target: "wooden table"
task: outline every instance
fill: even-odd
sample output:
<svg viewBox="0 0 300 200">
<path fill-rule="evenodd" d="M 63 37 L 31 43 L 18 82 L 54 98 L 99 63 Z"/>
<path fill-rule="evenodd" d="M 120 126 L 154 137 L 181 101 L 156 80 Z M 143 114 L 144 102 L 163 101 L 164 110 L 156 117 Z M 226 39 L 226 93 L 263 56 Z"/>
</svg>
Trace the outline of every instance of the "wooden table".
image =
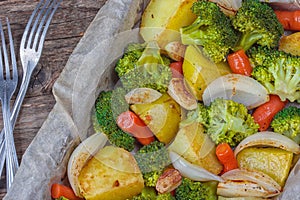
<svg viewBox="0 0 300 200">
<path fill-rule="evenodd" d="M 49 29 L 44 46 L 43 53 L 38 65 L 31 78 L 31 82 L 22 106 L 14 131 L 16 145 L 18 157 L 20 161 L 24 152 L 40 128 L 55 104 L 55 100 L 52 93 L 52 87 L 55 81 L 59 76 L 73 50 L 83 35 L 85 31 L 101 7 L 105 4 L 106 0 L 63 0 L 53 19 Z M 19 73 L 19 80 L 21 80 L 22 74 L 22 69 L 19 57 L 19 48 L 22 35 L 28 20 L 32 12 L 39 1 L 37 0 L 0 0 L 0 19 L 5 27 L 5 18 L 8 17 L 10 22 L 15 44 L 15 50 L 17 54 Z M 5 172 L 1 177 L 0 184 L 0 200 L 6 193 Z M 3 128 L 2 114 L 0 110 L 0 128 Z"/>
</svg>

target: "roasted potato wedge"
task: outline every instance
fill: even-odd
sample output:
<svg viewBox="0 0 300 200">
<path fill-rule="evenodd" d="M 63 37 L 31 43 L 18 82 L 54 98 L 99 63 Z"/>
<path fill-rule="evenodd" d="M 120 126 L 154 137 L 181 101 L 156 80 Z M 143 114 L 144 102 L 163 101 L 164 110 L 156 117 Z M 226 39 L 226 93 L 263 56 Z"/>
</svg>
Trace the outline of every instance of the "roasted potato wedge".
<svg viewBox="0 0 300 200">
<path fill-rule="evenodd" d="M 276 181 L 280 186 L 284 186 L 286 180 L 288 176 L 291 166 L 293 158 L 293 153 L 288 151 L 283 150 L 278 148 L 268 147 L 250 147 L 243 150 L 237 154 L 237 158 L 239 167 L 243 169 L 255 170 L 260 171 L 268 175 Z"/>
<path fill-rule="evenodd" d="M 196 46 L 191 45 L 186 48 L 183 65 L 183 71 L 184 77 L 187 83 L 190 88 L 192 93 L 198 100 L 202 100 L 202 95 L 207 85 L 217 78 L 223 75 L 227 74 L 231 72 L 229 67 L 226 62 L 220 62 L 216 64 L 203 54 L 202 50 Z"/>
<path fill-rule="evenodd" d="M 162 1 L 155 0 L 151 0 L 144 12 L 142 18 L 141 22 L 140 31 L 141 35 L 145 41 L 149 41 L 154 40 L 158 41 L 159 46 L 163 49 L 168 42 L 176 41 L 180 41 L 180 36 L 179 29 L 184 26 L 191 24 L 197 17 L 192 13 L 191 8 L 192 4 L 198 0 L 160 0 Z"/>
<path fill-rule="evenodd" d="M 300 32 L 296 32 L 289 35 L 284 36 L 280 39 L 279 46 L 279 50 L 289 53 L 293 54 L 294 55 L 300 56 Z"/>
<path fill-rule="evenodd" d="M 131 153 L 121 148 L 116 147 L 112 146 L 107 146 L 102 149 L 92 158 L 88 162 L 82 169 L 78 178 L 79 180 L 80 194 L 87 200 L 123 200 L 131 197 L 140 193 L 144 187 L 144 183 L 142 175 L 136 161 Z"/>
<path fill-rule="evenodd" d="M 143 104 L 134 104 L 129 107 L 141 118 L 154 134 L 160 142 L 167 144 L 174 138 L 177 132 L 179 127 L 179 123 L 181 119 L 181 109 L 178 103 L 173 99 L 166 93 L 157 100 L 151 103 Z"/>
<path fill-rule="evenodd" d="M 207 134 L 204 133 L 204 127 L 198 121 L 180 128 L 174 140 L 169 147 L 170 151 L 172 151 L 180 155 L 185 159 L 193 164 L 198 165 L 215 174 L 219 174 L 222 171 L 223 167 L 221 163 L 218 160 L 215 153 L 216 146 L 212 141 Z"/>
</svg>

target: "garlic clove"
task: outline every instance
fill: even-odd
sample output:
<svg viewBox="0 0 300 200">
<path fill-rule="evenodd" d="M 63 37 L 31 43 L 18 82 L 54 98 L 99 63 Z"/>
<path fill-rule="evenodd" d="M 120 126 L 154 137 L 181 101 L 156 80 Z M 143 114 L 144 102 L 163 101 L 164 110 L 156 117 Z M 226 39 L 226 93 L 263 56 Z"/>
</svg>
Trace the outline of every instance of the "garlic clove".
<svg viewBox="0 0 300 200">
<path fill-rule="evenodd" d="M 196 99 L 188 89 L 184 83 L 184 79 L 182 78 L 172 78 L 169 84 L 168 90 L 168 94 L 182 107 L 187 110 L 192 110 L 197 108 L 197 101 Z"/>
</svg>

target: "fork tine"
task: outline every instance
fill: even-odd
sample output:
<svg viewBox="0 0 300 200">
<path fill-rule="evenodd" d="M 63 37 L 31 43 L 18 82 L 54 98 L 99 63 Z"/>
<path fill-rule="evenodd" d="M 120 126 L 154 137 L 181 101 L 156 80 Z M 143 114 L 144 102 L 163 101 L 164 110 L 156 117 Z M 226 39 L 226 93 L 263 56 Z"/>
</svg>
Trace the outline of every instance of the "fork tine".
<svg viewBox="0 0 300 200">
<path fill-rule="evenodd" d="M 42 23 L 43 25 L 43 20 L 47 14 L 48 13 L 44 13 L 46 8 L 50 5 L 51 0 L 47 0 L 46 2 L 40 11 L 39 11 L 37 16 L 35 20 L 28 40 L 27 47 L 31 47 L 29 45 L 33 46 L 32 45 L 32 42 L 31 44 L 33 37 L 34 33 L 37 28 L 38 22 L 40 27 Z M 39 24 L 39 21 L 42 15 L 42 20 Z M 34 37 L 36 38 L 36 33 Z"/>
<path fill-rule="evenodd" d="M 34 41 L 33 48 L 37 49 L 37 51 L 41 51 L 45 40 L 46 34 L 53 16 L 57 9 L 59 5 L 62 0 L 54 0 L 48 8 L 45 15 L 44 15 L 42 20 L 38 28 L 36 36 Z M 49 18 L 47 20 L 44 27 L 43 26 L 44 23 L 47 17 Z M 42 32 L 40 39 L 39 37 L 40 33 L 42 29 L 43 28 L 44 28 Z M 37 47 L 37 43 L 39 41 L 38 45 Z M 51 12 L 51 13 L 48 12 L 52 11 Z"/>
<path fill-rule="evenodd" d="M 2 42 L 3 56 L 4 63 L 5 67 L 6 79 L 10 79 L 10 70 L 8 61 L 8 57 L 7 52 L 5 39 L 4 34 L 3 28 L 1 23 L 1 38 Z"/>
<path fill-rule="evenodd" d="M 4 66 L 3 62 L 2 55 L 1 45 L 0 47 L 0 79 L 3 79 L 3 64 Z M 0 19 L 0 35 L 2 43 L 1 41 L 2 44 L 3 41 L 3 37 L 2 36 L 4 35 L 1 21 Z"/>
<path fill-rule="evenodd" d="M 49 13 L 53 6 L 56 0 L 54 0 L 49 6 L 45 12 L 40 22 L 35 35 L 34 42 L 32 46 L 32 48 L 36 49 L 36 45 L 39 39 L 39 34 L 40 36 L 41 31 L 46 19 L 47 16 L 48 18 Z M 44 6 L 43 9 L 40 11 L 41 13 L 44 12 L 45 8 Z M 38 21 L 38 20 L 39 19 L 35 20 Z"/>
<path fill-rule="evenodd" d="M 32 28 L 31 35 L 30 33 L 29 39 L 27 43 L 25 42 L 27 38 L 32 22 L 38 11 L 42 5 L 44 1 L 45 0 L 41 0 L 43 1 L 40 1 L 34 10 L 32 14 L 29 19 L 24 31 L 21 41 L 21 48 L 24 48 L 25 43 L 28 44 L 32 43 L 31 42 L 32 35 L 34 31 L 32 30 L 35 30 L 37 25 L 38 20 L 36 20 Z M 39 19 L 41 15 L 41 13 L 40 11 L 37 17 L 37 19 Z M 51 0 L 47 0 L 47 1 L 44 6 L 45 7 L 50 1 Z"/>
<path fill-rule="evenodd" d="M 10 54 L 11 58 L 12 70 L 13 68 L 12 73 L 13 79 L 17 79 L 18 77 L 18 73 L 16 59 L 14 48 L 14 44 L 11 30 L 10 25 L 8 18 L 6 18 L 8 33 L 10 49 Z"/>
</svg>

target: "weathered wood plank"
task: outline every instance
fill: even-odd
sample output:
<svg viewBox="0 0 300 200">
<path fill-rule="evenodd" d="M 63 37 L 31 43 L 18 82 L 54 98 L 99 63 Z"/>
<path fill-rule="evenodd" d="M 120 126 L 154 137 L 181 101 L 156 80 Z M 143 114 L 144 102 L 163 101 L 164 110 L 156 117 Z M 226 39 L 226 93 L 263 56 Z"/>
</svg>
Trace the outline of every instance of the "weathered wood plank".
<svg viewBox="0 0 300 200">
<path fill-rule="evenodd" d="M 55 14 L 48 32 L 45 43 L 42 56 L 31 80 L 29 89 L 27 93 L 18 118 L 14 131 L 18 157 L 20 161 L 26 149 L 44 122 L 56 102 L 52 94 L 52 88 L 53 84 L 63 69 L 69 57 L 73 50 L 100 8 L 105 4 L 106 0 L 64 0 Z M 4 23 L 7 16 L 9 18 L 14 38 L 16 51 L 18 58 L 20 80 L 22 72 L 20 62 L 18 49 L 25 26 L 32 12 L 39 1 L 35 0 L 2 0 L 0 3 L 0 20 Z M 5 174 L 3 174 L 0 181 L 0 199 L 2 199 L 6 193 Z M 2 114 L 0 110 L 0 128 L 3 128 Z"/>
</svg>

